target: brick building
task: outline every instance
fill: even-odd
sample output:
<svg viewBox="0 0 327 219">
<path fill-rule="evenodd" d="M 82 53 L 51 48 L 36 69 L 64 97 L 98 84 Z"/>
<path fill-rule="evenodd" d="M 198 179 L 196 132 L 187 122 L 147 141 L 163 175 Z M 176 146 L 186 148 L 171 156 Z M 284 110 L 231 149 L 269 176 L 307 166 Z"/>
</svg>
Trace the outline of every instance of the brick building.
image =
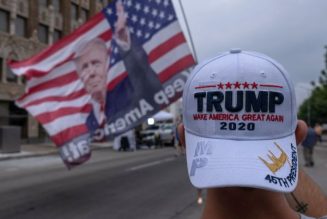
<svg viewBox="0 0 327 219">
<path fill-rule="evenodd" d="M 22 60 L 30 57 L 58 40 L 62 37 L 68 34 L 83 23 L 90 17 L 103 8 L 108 2 L 108 0 L 16 0 L 0 0 L 0 126 L 9 125 L 21 126 L 23 140 L 42 139 L 46 138 L 46 134 L 41 127 L 26 111 L 15 106 L 14 99 L 21 95 L 24 90 L 24 79 L 20 77 L 16 77 L 6 65 L 6 59 Z"/>
</svg>

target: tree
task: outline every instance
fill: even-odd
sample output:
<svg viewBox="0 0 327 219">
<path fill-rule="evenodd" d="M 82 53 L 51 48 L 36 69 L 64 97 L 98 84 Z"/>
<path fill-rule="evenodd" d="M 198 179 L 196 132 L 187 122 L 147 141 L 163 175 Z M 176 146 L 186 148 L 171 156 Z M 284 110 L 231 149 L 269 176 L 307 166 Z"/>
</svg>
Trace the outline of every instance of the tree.
<svg viewBox="0 0 327 219">
<path fill-rule="evenodd" d="M 320 75 L 319 78 L 319 83 L 311 82 L 313 89 L 310 97 L 303 102 L 299 109 L 298 117 L 303 120 L 307 121 L 308 125 L 313 125 L 318 122 L 319 123 L 327 123 L 327 46 L 325 46 L 326 52 L 324 56 L 325 58 L 325 69 L 322 70 Z"/>
</svg>

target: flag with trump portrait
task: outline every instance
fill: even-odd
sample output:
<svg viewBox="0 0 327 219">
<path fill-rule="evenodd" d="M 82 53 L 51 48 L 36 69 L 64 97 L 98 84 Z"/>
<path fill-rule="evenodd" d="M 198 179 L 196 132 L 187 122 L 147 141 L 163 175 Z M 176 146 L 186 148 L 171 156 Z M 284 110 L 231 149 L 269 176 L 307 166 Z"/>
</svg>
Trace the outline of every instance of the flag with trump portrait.
<svg viewBox="0 0 327 219">
<path fill-rule="evenodd" d="M 73 32 L 40 53 L 26 60 L 8 63 L 15 75 L 23 75 L 26 79 L 26 86 L 25 93 L 15 101 L 17 105 L 25 109 L 40 122 L 58 148 L 61 156 L 67 167 L 71 168 L 88 160 L 91 155 L 90 145 L 91 141 L 100 141 L 121 134 L 143 122 L 149 117 L 181 97 L 182 91 L 188 75 L 184 70 L 195 64 L 194 60 L 177 19 L 171 0 L 113 0 L 105 8 Z"/>
</svg>

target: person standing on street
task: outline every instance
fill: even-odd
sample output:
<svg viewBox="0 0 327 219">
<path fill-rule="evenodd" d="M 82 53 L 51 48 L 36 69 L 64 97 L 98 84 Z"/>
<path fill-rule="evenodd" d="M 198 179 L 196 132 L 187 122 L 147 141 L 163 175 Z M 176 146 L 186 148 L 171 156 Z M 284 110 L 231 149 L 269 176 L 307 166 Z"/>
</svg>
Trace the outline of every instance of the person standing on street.
<svg viewBox="0 0 327 219">
<path fill-rule="evenodd" d="M 309 127 L 308 130 L 307 134 L 303 142 L 302 142 L 304 158 L 306 167 L 313 167 L 314 165 L 314 161 L 313 156 L 314 146 L 316 145 L 318 138 L 318 136 L 315 130 L 311 127 Z"/>
</svg>

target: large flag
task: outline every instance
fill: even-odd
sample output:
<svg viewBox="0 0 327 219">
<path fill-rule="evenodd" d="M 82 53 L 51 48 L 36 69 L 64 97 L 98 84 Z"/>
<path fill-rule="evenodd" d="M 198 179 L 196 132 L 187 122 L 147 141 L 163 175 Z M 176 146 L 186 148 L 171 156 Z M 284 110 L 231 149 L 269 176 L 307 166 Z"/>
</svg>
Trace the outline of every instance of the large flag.
<svg viewBox="0 0 327 219">
<path fill-rule="evenodd" d="M 24 108 L 40 122 L 48 133 L 52 140 L 58 147 L 62 158 L 68 168 L 80 164 L 89 159 L 91 154 L 89 144 L 92 139 L 99 140 L 120 134 L 139 124 L 149 117 L 179 98 L 182 92 L 187 76 L 181 72 L 195 63 L 180 27 L 172 4 L 170 0 L 115 0 L 86 23 L 64 38 L 40 53 L 26 60 L 9 64 L 13 72 L 18 75 L 24 75 L 27 80 L 25 94 L 16 101 L 17 105 Z"/>
</svg>

